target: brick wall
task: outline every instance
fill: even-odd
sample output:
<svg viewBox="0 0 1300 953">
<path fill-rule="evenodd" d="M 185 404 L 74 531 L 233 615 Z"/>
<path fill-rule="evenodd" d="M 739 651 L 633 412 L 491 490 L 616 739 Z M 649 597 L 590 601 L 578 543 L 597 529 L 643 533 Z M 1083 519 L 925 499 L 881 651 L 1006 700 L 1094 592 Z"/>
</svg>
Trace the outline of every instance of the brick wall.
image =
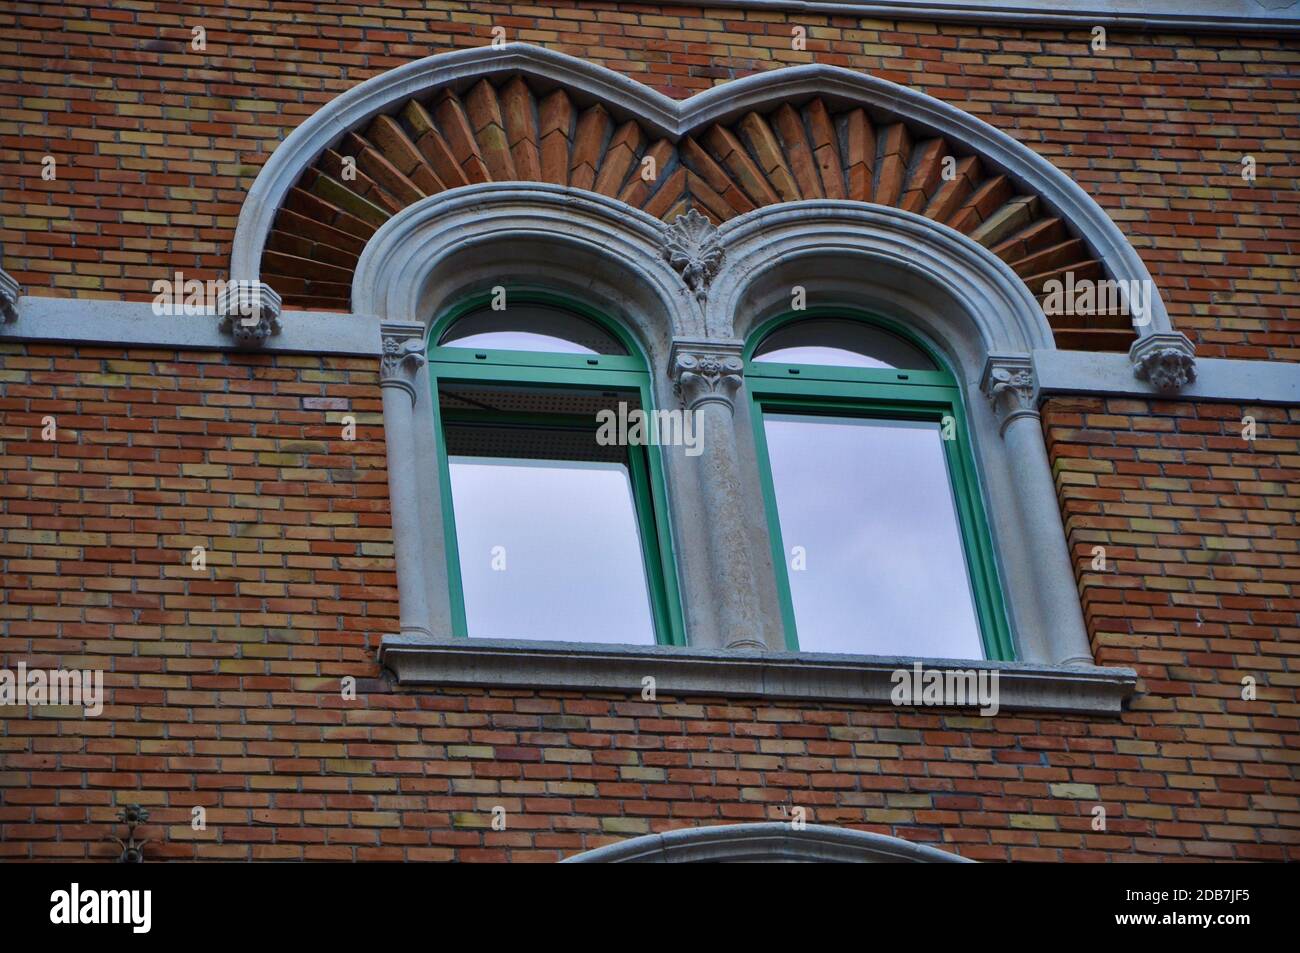
<svg viewBox="0 0 1300 953">
<path fill-rule="evenodd" d="M 372 649 L 397 616 L 374 361 L 304 357 L 258 357 L 0 344 L 0 559 L 4 574 L 0 665 L 104 667 L 108 707 L 96 720 L 54 709 L 0 709 L 0 858 L 112 858 L 113 815 L 127 801 L 150 807 L 150 858 L 551 860 L 628 835 L 723 821 L 786 820 L 801 806 L 811 821 L 876 830 L 987 860 L 1300 859 L 1295 658 L 1300 640 L 1293 586 L 1300 571 L 1300 410 L 1138 402 L 1053 400 L 1045 419 L 1098 661 L 1137 667 L 1143 688 L 1123 719 L 1002 715 L 989 719 L 915 710 L 824 705 L 524 691 L 398 690 L 380 677 Z M 208 546 L 208 572 L 190 569 L 191 546 Z M 1096 544 L 1107 546 L 1108 571 L 1088 572 Z M 1245 412 L 1259 421 L 1255 443 L 1239 439 Z M 1241 677 L 1258 679 L 1258 701 L 1241 701 Z M 341 440 L 343 414 L 358 417 L 357 441 Z M 357 700 L 344 700 L 338 686 L 345 675 L 358 679 Z M 57 417 L 58 440 L 40 439 L 44 416 Z M 207 831 L 190 829 L 192 807 L 206 808 Z M 507 809 L 507 831 L 490 829 L 495 806 Z M 1092 829 L 1096 805 L 1106 808 L 1106 831 Z"/>
<path fill-rule="evenodd" d="M 397 616 L 375 361 L 9 344 L 0 340 L 0 663 L 104 667 L 110 706 L 98 720 L 51 709 L 0 709 L 0 858 L 111 857 L 114 813 L 130 800 L 150 807 L 151 858 L 550 860 L 633 833 L 732 820 L 784 819 L 798 806 L 814 821 L 877 830 L 984 859 L 1300 859 L 1295 656 L 1300 653 L 1300 410 L 1203 404 L 1053 399 L 1044 421 L 1097 661 L 1137 667 L 1142 689 L 1123 719 L 1002 716 L 990 719 L 881 708 L 507 691 L 398 691 L 380 677 L 372 649 Z M 0 233 L 5 267 L 31 294 L 148 299 L 156 277 L 224 277 L 239 204 L 262 163 L 285 133 L 344 88 L 422 55 L 487 43 L 496 24 L 510 37 L 591 58 L 678 98 L 749 72 L 816 59 L 914 86 L 990 121 L 1072 173 L 1132 238 L 1175 318 L 1204 356 L 1300 358 L 1300 322 L 1286 312 L 1296 293 L 1300 204 L 1295 187 L 1300 78 L 1296 44 L 1263 37 L 1110 35 L 1107 53 L 1089 53 L 1087 33 L 601 3 L 537 7 L 314 3 L 113 7 L 102 3 L 10 4 L 0 14 Z M 808 53 L 790 50 L 791 23 L 809 28 Z M 207 53 L 187 50 L 193 25 L 207 28 Z M 1258 181 L 1239 178 L 1244 153 L 1257 157 Z M 193 545 L 207 546 L 207 572 L 189 568 Z M 190 830 L 191 807 L 206 807 L 208 831 Z M 507 808 L 508 830 L 490 830 L 492 807 Z M 340 697 L 340 678 L 359 679 L 355 702 Z M 341 439 L 343 414 L 357 417 L 357 440 Z M 1257 418 L 1257 440 L 1241 440 L 1243 415 Z M 1240 698 L 1245 675 L 1258 679 L 1258 700 Z M 40 439 L 44 416 L 56 417 L 58 440 Z M 1106 547 L 1106 570 L 1090 569 L 1095 545 Z M 43 156 L 56 158 L 57 179 L 41 179 Z M 1092 829 L 1095 805 L 1106 807 L 1106 831 Z"/>
<path fill-rule="evenodd" d="M 1300 323 L 1286 308 L 1299 290 L 1300 193 L 1296 191 L 1300 117 L 1300 51 L 1294 42 L 1260 36 L 1110 34 L 1106 52 L 1091 52 L 1090 33 L 725 9 L 580 3 L 526 7 L 489 3 L 430 5 L 326 3 L 120 4 L 98 3 L 10 4 L 0 14 L 0 143 L 5 186 L 0 204 L 4 265 L 31 293 L 148 299 L 152 281 L 180 270 L 199 279 L 223 277 L 240 204 L 258 169 L 283 136 L 325 102 L 364 79 L 425 55 L 489 43 L 494 25 L 506 28 L 507 38 L 543 45 L 601 63 L 677 98 L 756 71 L 813 60 L 866 72 L 925 91 L 984 119 L 1023 141 L 1076 178 L 1118 222 L 1146 260 L 1177 326 L 1196 341 L 1201 356 L 1300 358 Z M 792 24 L 808 28 L 807 51 L 791 50 Z M 1242 156 L 1257 159 L 1257 181 L 1242 181 Z M 41 180 L 42 157 L 57 159 L 57 180 Z M 206 52 L 189 49 L 194 26 L 206 29 Z"/>
</svg>

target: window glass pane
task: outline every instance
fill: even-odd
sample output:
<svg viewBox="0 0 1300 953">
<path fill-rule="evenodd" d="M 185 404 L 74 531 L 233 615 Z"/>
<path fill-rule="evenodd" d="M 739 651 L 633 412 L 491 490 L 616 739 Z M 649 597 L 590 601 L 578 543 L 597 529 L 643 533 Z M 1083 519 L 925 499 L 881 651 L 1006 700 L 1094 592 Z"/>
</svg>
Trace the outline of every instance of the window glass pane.
<svg viewBox="0 0 1300 953">
<path fill-rule="evenodd" d="M 767 414 L 764 424 L 800 650 L 958 658 L 984 657 L 938 422 L 778 414 Z"/>
<path fill-rule="evenodd" d="M 867 323 L 845 319 L 809 319 L 782 326 L 766 337 L 756 349 L 753 357 L 754 361 L 861 368 L 893 368 L 919 370 L 938 370 L 936 364 L 923 351 L 904 339 Z"/>
<path fill-rule="evenodd" d="M 439 345 L 446 347 L 518 350 L 549 353 L 627 355 L 627 350 L 616 338 L 597 324 L 563 309 L 543 304 L 520 302 L 498 312 L 486 307 L 471 311 L 454 322 L 439 340 Z"/>
<path fill-rule="evenodd" d="M 457 424 L 446 427 L 452 496 L 468 633 L 477 637 L 653 644 L 656 639 L 635 500 L 625 449 L 598 447 L 591 433 L 572 430 Z"/>
</svg>

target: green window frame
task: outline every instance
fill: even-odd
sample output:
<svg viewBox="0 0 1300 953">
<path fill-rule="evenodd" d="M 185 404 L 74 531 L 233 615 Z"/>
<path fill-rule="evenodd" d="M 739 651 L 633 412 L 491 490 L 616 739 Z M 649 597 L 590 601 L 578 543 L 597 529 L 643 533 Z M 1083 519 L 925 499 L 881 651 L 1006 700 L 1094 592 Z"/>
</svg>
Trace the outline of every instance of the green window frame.
<svg viewBox="0 0 1300 953">
<path fill-rule="evenodd" d="M 818 307 L 781 315 L 764 323 L 751 334 L 744 351 L 746 378 L 765 508 L 787 649 L 800 650 L 785 547 L 782 537 L 764 423 L 764 412 L 936 421 L 950 415 L 954 422 L 954 438 L 942 441 L 985 658 L 992 660 L 1015 659 L 990 533 L 983 506 L 960 387 L 936 348 L 896 322 L 852 308 Z M 812 318 L 838 318 L 864 321 L 898 336 L 923 350 L 941 370 L 874 369 L 753 361 L 754 350 L 778 327 Z"/>
<path fill-rule="evenodd" d="M 566 310 L 595 323 L 610 333 L 627 349 L 627 355 L 575 354 L 442 346 L 436 344 L 450 326 L 469 312 L 489 304 L 493 295 L 484 293 L 465 298 L 432 323 L 428 337 L 427 350 L 447 563 L 454 637 L 469 637 L 457 535 L 444 421 L 523 424 L 531 426 L 568 429 L 598 426 L 593 417 L 556 414 L 506 414 L 484 411 L 443 411 L 438 390 L 443 383 L 484 383 L 598 390 L 615 390 L 638 394 L 641 408 L 653 410 L 650 372 L 639 347 L 623 327 L 594 308 L 560 295 L 532 288 L 505 288 L 507 302 L 544 304 Z M 626 448 L 649 597 L 657 645 L 685 645 L 685 637 L 662 462 L 657 445 L 633 445 Z"/>
</svg>

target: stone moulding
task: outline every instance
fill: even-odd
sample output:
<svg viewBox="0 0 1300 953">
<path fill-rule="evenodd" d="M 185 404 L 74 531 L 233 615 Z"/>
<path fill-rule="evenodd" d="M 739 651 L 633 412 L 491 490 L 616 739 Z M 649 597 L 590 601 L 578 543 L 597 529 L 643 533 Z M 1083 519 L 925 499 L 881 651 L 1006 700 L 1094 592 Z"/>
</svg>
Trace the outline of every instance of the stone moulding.
<svg viewBox="0 0 1300 953">
<path fill-rule="evenodd" d="M 937 3 L 924 0 L 717 0 L 709 6 L 824 16 L 840 16 L 892 20 L 962 22 L 978 25 L 1018 24 L 1063 29 L 1089 29 L 1099 25 L 1110 29 L 1128 31 L 1247 33 L 1300 33 L 1300 7 L 1295 0 L 998 0 L 946 0 Z M 667 0 L 668 5 L 698 6 L 698 0 Z"/>
<path fill-rule="evenodd" d="M 785 822 L 761 822 L 686 828 L 632 838 L 567 857 L 563 863 L 712 863 L 733 862 L 924 863 L 976 863 L 971 860 L 938 848 L 878 833 L 808 823 L 799 828 Z"/>
<path fill-rule="evenodd" d="M 583 643 L 473 639 L 431 640 L 401 635 L 385 635 L 380 646 L 380 662 L 395 674 L 400 685 L 458 685 L 629 693 L 640 696 L 645 676 L 653 677 L 658 696 L 720 696 L 863 704 L 891 704 L 893 673 L 921 661 L 924 669 L 995 670 L 999 673 L 999 709 L 1116 716 L 1136 690 L 1137 676 L 1132 669 L 962 660 L 702 649 L 659 646 L 596 645 Z"/>
</svg>

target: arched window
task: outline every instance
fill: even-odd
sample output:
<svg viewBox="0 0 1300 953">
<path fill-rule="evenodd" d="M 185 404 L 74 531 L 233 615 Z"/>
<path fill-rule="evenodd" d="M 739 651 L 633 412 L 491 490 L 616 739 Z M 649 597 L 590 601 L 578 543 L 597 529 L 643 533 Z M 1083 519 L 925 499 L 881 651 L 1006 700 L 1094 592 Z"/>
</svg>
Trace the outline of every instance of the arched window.
<svg viewBox="0 0 1300 953">
<path fill-rule="evenodd" d="M 813 309 L 770 321 L 756 330 L 746 351 L 749 389 L 788 649 L 793 650 L 941 658 L 1011 658 L 1011 644 L 969 444 L 960 390 L 954 377 L 926 345 L 888 322 L 844 309 Z"/>
<path fill-rule="evenodd" d="M 431 325 L 429 353 L 454 633 L 458 636 L 638 644 L 683 643 L 658 449 L 628 436 L 630 429 L 604 426 L 610 421 L 631 420 L 651 408 L 649 371 L 636 346 L 620 327 L 588 308 L 540 291 L 510 290 L 498 296 L 482 295 L 462 302 Z"/>
</svg>

